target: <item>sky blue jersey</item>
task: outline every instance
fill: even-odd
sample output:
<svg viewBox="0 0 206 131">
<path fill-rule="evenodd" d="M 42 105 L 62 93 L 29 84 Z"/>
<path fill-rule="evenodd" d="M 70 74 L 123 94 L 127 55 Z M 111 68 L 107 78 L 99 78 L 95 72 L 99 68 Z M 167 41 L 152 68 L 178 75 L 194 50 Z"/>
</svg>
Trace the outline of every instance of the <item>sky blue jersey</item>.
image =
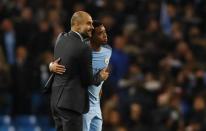
<svg viewBox="0 0 206 131">
<path fill-rule="evenodd" d="M 92 51 L 92 61 L 93 75 L 97 74 L 98 72 L 108 66 L 109 62 L 112 52 L 112 50 L 110 46 L 108 45 L 104 45 L 100 47 L 100 51 Z M 102 86 L 102 85 L 104 82 L 103 80 L 99 86 L 97 86 L 93 85 L 89 86 L 88 90 L 89 92 L 89 97 L 90 105 L 92 105 L 100 103 L 100 96 L 99 96 Z"/>
</svg>

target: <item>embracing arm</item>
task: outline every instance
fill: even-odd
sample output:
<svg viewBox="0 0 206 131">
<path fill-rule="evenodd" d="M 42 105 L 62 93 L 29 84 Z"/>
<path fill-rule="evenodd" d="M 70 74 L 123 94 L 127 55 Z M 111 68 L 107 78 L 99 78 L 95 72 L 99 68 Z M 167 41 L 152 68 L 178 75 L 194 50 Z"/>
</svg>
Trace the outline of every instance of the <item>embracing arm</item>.
<svg viewBox="0 0 206 131">
<path fill-rule="evenodd" d="M 109 71 L 108 73 L 107 68 L 105 68 L 100 71 L 95 75 L 93 77 L 92 72 L 92 61 L 90 57 L 91 57 L 90 54 L 90 50 L 86 50 L 88 51 L 85 51 L 83 56 L 82 57 L 81 62 L 82 62 L 81 66 L 82 72 L 81 70 L 82 77 L 84 80 L 82 81 L 86 81 L 87 86 L 89 84 L 97 85 L 98 86 L 103 81 L 107 79 L 109 75 Z M 55 74 L 60 74 L 60 75 L 64 73 L 66 71 L 65 66 L 58 64 L 58 63 L 60 60 L 60 58 L 56 59 L 53 63 L 52 61 L 49 65 L 50 72 L 57 73 Z"/>
</svg>

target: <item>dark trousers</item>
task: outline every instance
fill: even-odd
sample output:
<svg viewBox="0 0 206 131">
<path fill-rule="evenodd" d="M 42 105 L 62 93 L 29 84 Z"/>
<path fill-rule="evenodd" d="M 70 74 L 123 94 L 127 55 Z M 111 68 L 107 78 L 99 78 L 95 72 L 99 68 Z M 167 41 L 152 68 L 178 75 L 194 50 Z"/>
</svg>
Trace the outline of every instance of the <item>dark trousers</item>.
<svg viewBox="0 0 206 131">
<path fill-rule="evenodd" d="M 82 114 L 71 110 L 65 109 L 61 109 L 55 106 L 52 106 L 51 108 L 54 121 L 55 121 L 55 126 L 57 130 L 58 131 L 82 131 Z"/>
</svg>

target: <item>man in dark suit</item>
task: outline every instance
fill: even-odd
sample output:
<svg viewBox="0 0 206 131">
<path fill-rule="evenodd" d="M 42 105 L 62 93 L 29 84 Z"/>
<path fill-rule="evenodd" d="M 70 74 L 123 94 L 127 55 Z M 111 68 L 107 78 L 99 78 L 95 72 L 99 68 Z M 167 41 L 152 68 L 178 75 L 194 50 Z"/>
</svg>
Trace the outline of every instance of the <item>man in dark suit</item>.
<svg viewBox="0 0 206 131">
<path fill-rule="evenodd" d="M 69 68 L 69 71 L 66 70 L 64 74 L 60 75 L 56 74 L 52 85 L 51 98 L 51 107 L 53 116 L 57 130 L 58 131 L 82 131 L 82 114 L 88 112 L 89 107 L 88 102 L 88 96 L 87 87 L 92 84 L 93 80 L 92 71 L 92 58 L 91 49 L 82 41 L 86 37 L 91 37 L 93 28 L 92 23 L 93 22 L 91 17 L 87 12 L 79 11 L 74 13 L 71 19 L 71 32 L 63 34 L 58 41 L 54 51 L 54 55 L 55 59 L 61 58 L 60 64 L 64 65 L 66 69 Z"/>
</svg>

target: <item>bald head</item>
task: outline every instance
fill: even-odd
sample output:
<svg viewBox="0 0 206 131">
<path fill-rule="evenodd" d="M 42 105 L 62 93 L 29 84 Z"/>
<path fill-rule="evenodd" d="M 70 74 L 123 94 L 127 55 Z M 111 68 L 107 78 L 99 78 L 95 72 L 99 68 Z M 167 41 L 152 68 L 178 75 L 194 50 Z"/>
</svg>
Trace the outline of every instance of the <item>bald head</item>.
<svg viewBox="0 0 206 131">
<path fill-rule="evenodd" d="M 75 26 L 73 25 L 78 24 L 82 22 L 82 19 L 83 21 L 85 17 L 92 17 L 86 12 L 82 11 L 78 11 L 74 13 L 71 19 L 71 26 Z"/>
<path fill-rule="evenodd" d="M 79 32 L 81 34 L 85 35 L 89 37 L 91 37 L 91 33 L 93 28 L 92 22 L 93 24 L 92 18 L 89 13 L 82 11 L 77 11 L 79 12 L 75 12 L 72 17 L 71 20 L 71 30 L 74 31 Z"/>
</svg>

